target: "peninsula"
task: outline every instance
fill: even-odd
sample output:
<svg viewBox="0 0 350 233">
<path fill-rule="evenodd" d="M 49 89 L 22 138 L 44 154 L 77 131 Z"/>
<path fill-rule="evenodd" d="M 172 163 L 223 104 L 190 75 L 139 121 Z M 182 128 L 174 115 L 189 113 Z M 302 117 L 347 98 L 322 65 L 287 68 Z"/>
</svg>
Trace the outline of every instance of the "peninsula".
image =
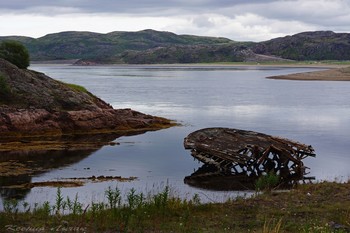
<svg viewBox="0 0 350 233">
<path fill-rule="evenodd" d="M 164 118 L 148 115 L 129 109 L 113 109 L 113 107 L 95 96 L 82 87 L 77 85 L 67 84 L 53 79 L 42 73 L 25 69 L 20 69 L 5 60 L 0 59 L 0 132 L 2 139 L 7 138 L 11 138 L 54 135 L 91 134 L 108 133 L 155 130 L 169 127 L 175 125 L 169 120 Z"/>
<path fill-rule="evenodd" d="M 276 76 L 267 77 L 268 79 L 272 79 L 293 80 L 314 81 L 350 81 L 350 67 L 346 67 L 342 68 L 332 69 L 327 70 L 310 72 L 297 73 L 293 74 Z"/>
</svg>

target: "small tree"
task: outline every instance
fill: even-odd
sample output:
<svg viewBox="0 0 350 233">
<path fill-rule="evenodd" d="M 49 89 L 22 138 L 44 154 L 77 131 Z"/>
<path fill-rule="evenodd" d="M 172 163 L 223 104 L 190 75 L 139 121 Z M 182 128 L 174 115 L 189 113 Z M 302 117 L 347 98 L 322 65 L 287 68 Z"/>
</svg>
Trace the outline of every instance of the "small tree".
<svg viewBox="0 0 350 233">
<path fill-rule="evenodd" d="M 0 44 L 0 58 L 2 58 L 10 62 L 18 67 L 18 68 L 25 69 L 28 67 L 30 62 L 29 53 L 25 46 L 18 42 L 14 41 L 5 41 Z"/>
</svg>

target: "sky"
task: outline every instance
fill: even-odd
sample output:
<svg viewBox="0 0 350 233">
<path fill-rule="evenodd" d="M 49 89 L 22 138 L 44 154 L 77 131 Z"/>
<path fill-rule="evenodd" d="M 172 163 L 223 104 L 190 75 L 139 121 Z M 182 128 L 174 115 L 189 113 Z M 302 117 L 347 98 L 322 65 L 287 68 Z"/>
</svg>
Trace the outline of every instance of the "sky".
<svg viewBox="0 0 350 233">
<path fill-rule="evenodd" d="M 220 37 L 225 37 L 237 41 L 263 41 L 278 37 L 294 34 L 307 31 L 330 30 L 336 32 L 350 32 L 350 0 L 141 0 L 0 0 L 0 36 L 18 35 L 38 38 L 47 34 L 65 31 L 87 31 L 105 33 L 116 31 L 137 31 L 147 29 L 152 29 L 162 31 L 168 31 L 178 34 L 185 34 Z"/>
</svg>

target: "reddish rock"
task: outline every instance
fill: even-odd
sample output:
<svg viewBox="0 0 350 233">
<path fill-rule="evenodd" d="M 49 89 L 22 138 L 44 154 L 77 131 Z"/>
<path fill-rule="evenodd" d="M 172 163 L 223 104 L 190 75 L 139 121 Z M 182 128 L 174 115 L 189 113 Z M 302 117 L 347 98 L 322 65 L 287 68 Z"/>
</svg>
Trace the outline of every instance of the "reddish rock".
<svg viewBox="0 0 350 233">
<path fill-rule="evenodd" d="M 21 70 L 4 60 L 0 59 L 0 82 L 4 83 L 8 91 L 2 93 L 0 88 L 0 133 L 2 137 L 11 136 L 24 136 L 53 134 L 96 133 L 130 130 L 153 130 L 173 126 L 169 120 L 162 118 L 144 114 L 130 109 L 113 109 L 110 105 L 88 92 L 80 91 L 73 88 L 68 85 L 53 79 L 41 73 L 29 70 Z"/>
</svg>

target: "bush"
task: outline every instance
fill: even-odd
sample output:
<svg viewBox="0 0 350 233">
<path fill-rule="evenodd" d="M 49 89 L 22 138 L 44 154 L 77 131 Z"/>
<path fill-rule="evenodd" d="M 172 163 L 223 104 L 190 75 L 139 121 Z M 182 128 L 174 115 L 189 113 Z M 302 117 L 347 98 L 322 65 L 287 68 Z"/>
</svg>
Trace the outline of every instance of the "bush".
<svg viewBox="0 0 350 233">
<path fill-rule="evenodd" d="M 257 191 L 269 191 L 273 189 L 275 187 L 280 183 L 280 177 L 274 173 L 272 172 L 258 178 L 257 182 L 256 180 L 255 186 Z"/>
<path fill-rule="evenodd" d="M 25 46 L 18 42 L 14 41 L 5 41 L 0 44 L 0 58 L 2 58 L 10 62 L 18 67 L 18 68 L 25 69 L 28 67 L 30 62 L 29 53 Z"/>
<path fill-rule="evenodd" d="M 11 92 L 9 87 L 4 76 L 0 73 L 0 103 L 2 103 L 6 102 L 7 98 L 9 97 Z"/>
</svg>

